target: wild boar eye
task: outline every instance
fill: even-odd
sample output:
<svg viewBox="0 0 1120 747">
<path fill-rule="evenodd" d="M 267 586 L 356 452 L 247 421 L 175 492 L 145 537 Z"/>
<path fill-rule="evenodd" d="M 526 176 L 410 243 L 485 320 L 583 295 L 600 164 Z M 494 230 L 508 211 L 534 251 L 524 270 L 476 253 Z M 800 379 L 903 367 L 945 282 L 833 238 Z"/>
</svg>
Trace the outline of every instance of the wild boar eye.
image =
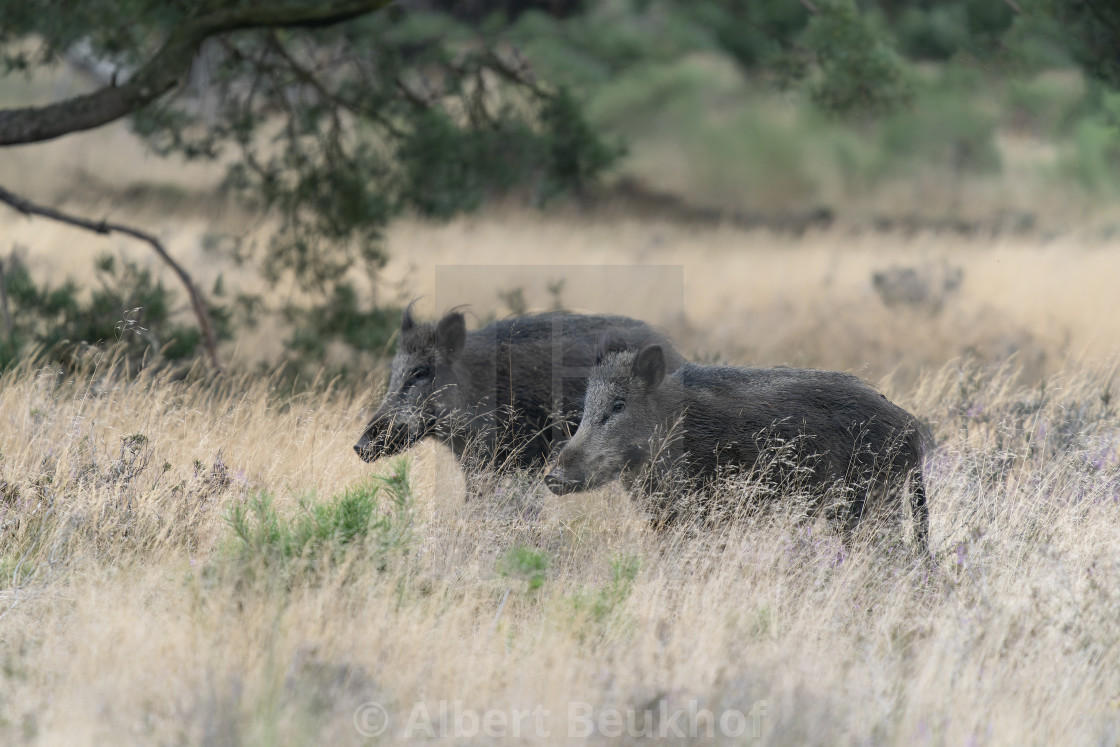
<svg viewBox="0 0 1120 747">
<path fill-rule="evenodd" d="M 426 366 L 418 366 L 411 371 L 408 378 L 413 381 L 425 379 L 430 376 L 430 368 Z"/>
<path fill-rule="evenodd" d="M 615 400 L 614 404 L 610 405 L 610 411 L 603 415 L 603 420 L 599 420 L 599 424 L 604 424 L 614 415 L 626 409 L 626 400 Z"/>
<path fill-rule="evenodd" d="M 611 417 L 621 411 L 625 408 L 625 400 L 620 399 L 616 399 L 613 403 L 609 411 L 608 411 L 601 417 L 600 422 L 601 425 L 606 424 Z"/>
</svg>

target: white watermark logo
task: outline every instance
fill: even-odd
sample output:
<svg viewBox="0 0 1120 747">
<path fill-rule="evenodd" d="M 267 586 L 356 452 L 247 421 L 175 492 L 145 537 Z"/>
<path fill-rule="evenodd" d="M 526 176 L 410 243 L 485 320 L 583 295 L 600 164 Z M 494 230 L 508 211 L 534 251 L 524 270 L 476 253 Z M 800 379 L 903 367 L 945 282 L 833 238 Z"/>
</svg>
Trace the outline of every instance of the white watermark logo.
<svg viewBox="0 0 1120 747">
<path fill-rule="evenodd" d="M 365 702 L 356 709 L 353 720 L 355 728 L 360 736 L 370 738 L 380 736 L 389 727 L 390 721 L 388 712 L 379 702 Z"/>
<path fill-rule="evenodd" d="M 378 702 L 363 703 L 354 713 L 355 730 L 363 737 L 379 737 L 393 725 L 393 733 L 405 739 L 419 737 L 434 739 L 511 738 L 564 736 L 577 739 L 598 736 L 614 739 L 623 737 L 652 739 L 729 738 L 741 743 L 760 739 L 768 705 L 765 700 L 755 701 L 748 710 L 726 709 L 717 713 L 694 700 L 676 706 L 663 699 L 654 708 L 597 708 L 594 704 L 576 701 L 569 703 L 565 711 L 556 714 L 540 705 L 531 708 L 481 709 L 468 708 L 461 700 L 434 702 L 416 702 L 401 723 L 392 725 L 388 710 Z"/>
</svg>

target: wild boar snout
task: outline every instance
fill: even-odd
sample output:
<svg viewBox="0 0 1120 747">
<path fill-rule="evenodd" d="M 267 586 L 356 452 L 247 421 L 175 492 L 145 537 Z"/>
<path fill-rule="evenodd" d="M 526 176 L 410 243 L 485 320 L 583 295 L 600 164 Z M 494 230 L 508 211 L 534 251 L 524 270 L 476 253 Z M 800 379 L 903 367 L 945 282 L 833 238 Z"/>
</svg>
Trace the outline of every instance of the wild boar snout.
<svg viewBox="0 0 1120 747">
<path fill-rule="evenodd" d="M 553 494 L 560 495 L 576 492 L 579 488 L 579 484 L 577 481 L 569 480 L 562 466 L 557 465 L 545 476 L 544 480 L 546 485 Z"/>
</svg>

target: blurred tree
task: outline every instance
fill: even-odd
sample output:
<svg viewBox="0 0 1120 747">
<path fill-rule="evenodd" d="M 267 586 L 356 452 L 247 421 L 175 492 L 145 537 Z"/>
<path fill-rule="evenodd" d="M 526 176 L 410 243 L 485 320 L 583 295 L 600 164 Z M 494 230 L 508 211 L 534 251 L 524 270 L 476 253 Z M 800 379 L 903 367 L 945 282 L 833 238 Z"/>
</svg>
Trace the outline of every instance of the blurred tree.
<svg viewBox="0 0 1120 747">
<path fill-rule="evenodd" d="M 39 142 L 95 128 L 126 116 L 158 154 L 229 161 L 227 185 L 280 219 L 280 228 L 258 259 L 271 281 L 289 278 L 326 301 L 337 302 L 337 288 L 351 267 L 375 269 L 385 260 L 381 233 L 390 219 L 405 210 L 439 218 L 473 208 L 492 197 L 517 190 L 536 202 L 561 193 L 584 190 L 619 154 L 588 126 L 575 99 L 566 90 L 542 84 L 517 49 L 445 17 L 381 0 L 216 0 L 188 3 L 151 0 L 0 0 L 0 75 L 53 66 L 78 48 L 113 71 L 103 88 L 47 106 L 0 109 L 0 147 Z M 90 221 L 33 203 L 0 187 L 0 200 L 17 209 L 104 233 L 118 230 L 149 242 L 185 284 L 213 363 L 215 339 L 206 304 L 187 273 L 150 234 L 120 225 Z M 206 67 L 207 86 L 196 89 L 188 85 L 192 65 Z"/>
<path fill-rule="evenodd" d="M 123 118 L 159 153 L 228 163 L 227 189 L 278 218 L 279 228 L 264 248 L 220 243 L 238 258 L 249 258 L 273 281 L 292 280 L 320 301 L 317 309 L 283 310 L 295 329 L 289 348 L 319 358 L 332 339 L 356 349 L 379 349 L 391 331 L 393 316 L 362 305 L 345 275 L 356 268 L 374 272 L 385 260 L 382 234 L 389 221 L 405 211 L 443 219 L 512 192 L 535 204 L 567 192 L 584 192 L 621 153 L 585 120 L 577 96 L 541 81 L 511 38 L 527 44 L 551 33 L 552 76 L 592 87 L 635 65 L 703 50 L 722 50 L 745 70 L 803 89 L 818 108 L 839 117 L 863 118 L 905 107 L 911 99 L 911 60 L 1013 57 L 1007 43 L 1026 28 L 1046 29 L 1102 85 L 1120 88 L 1120 4 L 1101 0 L 621 0 L 604 4 L 565 0 L 215 0 L 161 2 L 154 0 L 0 0 L 0 76 L 47 68 L 79 53 L 108 71 L 101 89 L 47 106 L 0 109 L 0 147 L 64 137 Z M 186 288 L 200 327 L 199 341 L 217 365 L 214 312 L 219 312 L 153 234 L 120 223 L 93 221 L 30 201 L 0 185 L 0 199 L 16 209 L 103 233 L 120 232 L 148 243 L 173 269 Z"/>
<path fill-rule="evenodd" d="M 1120 89 L 1120 5 L 1112 0 L 1042 0 L 1039 10 L 1056 18 L 1067 32 L 1067 39 L 1074 56 L 1090 76 L 1114 89 Z"/>
<path fill-rule="evenodd" d="M 802 0 L 798 2 L 753 2 L 749 0 L 703 0 L 691 6 L 693 18 L 709 29 L 716 43 L 746 70 L 767 69 L 775 73 L 781 86 L 805 86 L 815 104 L 826 113 L 843 117 L 873 115 L 893 109 L 911 100 L 904 62 L 896 53 L 889 33 L 852 0 Z"/>
</svg>

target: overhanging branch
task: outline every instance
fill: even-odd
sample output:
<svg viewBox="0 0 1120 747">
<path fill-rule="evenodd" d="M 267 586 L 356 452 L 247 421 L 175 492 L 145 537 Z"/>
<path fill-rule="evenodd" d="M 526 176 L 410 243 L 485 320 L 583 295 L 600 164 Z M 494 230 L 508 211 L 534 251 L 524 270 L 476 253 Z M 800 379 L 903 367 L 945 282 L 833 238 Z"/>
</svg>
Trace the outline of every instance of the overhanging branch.
<svg viewBox="0 0 1120 747">
<path fill-rule="evenodd" d="M 186 20 L 171 33 L 160 50 L 123 85 L 111 84 L 92 93 L 47 106 L 0 110 L 0 147 L 50 140 L 73 132 L 96 128 L 132 113 L 166 93 L 180 82 L 203 39 L 219 34 L 256 28 L 305 27 L 327 26 L 368 14 L 389 5 L 393 0 L 337 0 L 323 3 L 293 2 L 277 2 L 264 6 L 251 5 L 214 10 Z"/>
<path fill-rule="evenodd" d="M 163 245 L 155 236 L 131 227 L 106 221 L 93 221 L 68 214 L 53 208 L 41 206 L 0 187 L 0 201 L 28 216 L 36 215 L 100 234 L 120 233 L 148 243 L 177 276 L 187 291 L 192 308 L 203 336 L 203 344 L 213 369 L 220 374 L 221 368 L 217 353 L 217 340 L 203 299 L 189 274 L 172 258 Z"/>
</svg>

